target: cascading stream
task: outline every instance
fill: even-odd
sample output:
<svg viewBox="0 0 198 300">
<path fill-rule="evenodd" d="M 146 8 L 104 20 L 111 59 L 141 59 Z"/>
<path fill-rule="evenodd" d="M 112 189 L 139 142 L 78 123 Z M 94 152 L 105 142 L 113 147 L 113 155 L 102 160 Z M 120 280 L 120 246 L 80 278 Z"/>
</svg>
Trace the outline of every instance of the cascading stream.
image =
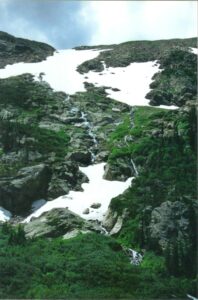
<svg viewBox="0 0 198 300">
<path fill-rule="evenodd" d="M 93 144 L 94 145 L 90 147 L 89 152 L 91 153 L 92 163 L 94 163 L 96 158 L 95 151 L 93 151 L 97 149 L 98 142 L 96 138 L 96 134 L 93 132 L 93 128 L 87 118 L 87 114 L 82 111 L 81 114 L 81 118 L 84 122 L 83 123 L 87 129 L 88 134 L 92 140 Z"/>
</svg>

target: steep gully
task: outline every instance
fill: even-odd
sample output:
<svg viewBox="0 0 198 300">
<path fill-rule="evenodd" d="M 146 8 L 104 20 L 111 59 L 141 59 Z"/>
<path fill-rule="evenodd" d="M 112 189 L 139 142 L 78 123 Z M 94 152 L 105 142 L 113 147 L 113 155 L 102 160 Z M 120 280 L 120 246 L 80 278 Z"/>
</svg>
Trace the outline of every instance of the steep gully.
<svg viewBox="0 0 198 300">
<path fill-rule="evenodd" d="M 96 138 L 96 136 L 93 132 L 93 127 L 88 120 L 87 116 L 88 115 L 83 112 L 81 112 L 81 118 L 83 119 L 85 127 L 87 128 L 88 134 L 91 138 L 93 143 L 93 145 L 89 150 L 91 154 L 92 159 L 92 163 L 94 163 L 96 159 L 96 153 L 95 155 L 98 146 L 98 142 Z M 139 265 L 141 262 L 143 258 L 143 255 L 142 255 L 136 251 L 130 248 L 123 247 L 123 250 L 130 260 L 130 263 L 134 265 Z M 131 164 L 132 174 L 134 170 L 135 172 L 135 176 L 138 176 L 138 171 L 136 166 L 132 158 L 131 159 Z M 134 111 L 132 107 L 131 110 L 131 127 L 134 127 Z M 104 226 L 103 227 L 101 223 L 101 233 L 105 235 L 109 235 L 109 233 Z M 126 137 L 125 142 L 128 146 L 128 142 Z"/>
</svg>

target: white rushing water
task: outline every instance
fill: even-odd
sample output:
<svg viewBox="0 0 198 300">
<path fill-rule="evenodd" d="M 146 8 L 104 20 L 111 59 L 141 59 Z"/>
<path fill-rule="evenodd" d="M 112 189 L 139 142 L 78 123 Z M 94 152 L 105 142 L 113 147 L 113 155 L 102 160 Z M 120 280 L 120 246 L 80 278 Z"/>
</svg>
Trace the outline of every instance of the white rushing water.
<svg viewBox="0 0 198 300">
<path fill-rule="evenodd" d="M 48 211 L 54 208 L 68 207 L 68 209 L 86 219 L 90 220 L 97 220 L 101 221 L 109 206 L 111 199 L 123 193 L 131 184 L 132 177 L 124 182 L 103 180 L 104 170 L 105 163 L 101 163 L 85 167 L 81 167 L 80 169 L 89 179 L 89 183 L 82 183 L 83 192 L 70 191 L 68 195 L 62 196 L 52 201 L 48 201 L 40 208 L 25 219 L 24 222 L 29 222 L 32 217 L 36 217 L 40 216 L 43 212 Z M 102 205 L 96 209 L 90 207 L 94 203 L 99 203 Z M 88 214 L 82 213 L 89 207 L 90 213 Z"/>
</svg>

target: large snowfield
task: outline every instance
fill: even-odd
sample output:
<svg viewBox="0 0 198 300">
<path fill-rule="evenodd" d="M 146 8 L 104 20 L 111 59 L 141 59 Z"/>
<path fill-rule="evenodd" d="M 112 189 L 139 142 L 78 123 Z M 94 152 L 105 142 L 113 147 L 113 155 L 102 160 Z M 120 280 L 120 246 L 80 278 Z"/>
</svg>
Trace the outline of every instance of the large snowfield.
<svg viewBox="0 0 198 300">
<path fill-rule="evenodd" d="M 150 90 L 149 86 L 152 81 L 152 78 L 155 73 L 159 72 L 159 65 L 154 61 L 142 63 L 131 63 L 129 66 L 121 68 L 106 68 L 104 63 L 105 68 L 103 72 L 98 72 L 90 71 L 84 74 L 77 72 L 77 66 L 88 60 L 90 60 L 97 57 L 102 50 L 79 50 L 69 49 L 67 50 L 61 50 L 54 53 L 54 55 L 49 57 L 44 61 L 37 63 L 18 63 L 11 65 L 7 65 L 4 69 L 0 69 L 0 78 L 6 78 L 19 75 L 26 73 L 30 73 L 34 75 L 36 80 L 39 80 L 39 74 L 43 73 L 43 80 L 49 83 L 52 88 L 56 91 L 62 91 L 71 95 L 76 93 L 85 91 L 84 82 L 86 81 L 93 84 L 98 87 L 104 86 L 118 89 L 117 93 L 111 89 L 107 88 L 107 92 L 110 97 L 121 102 L 134 106 L 134 105 L 147 106 L 149 105 L 149 100 L 145 98 L 146 95 Z M 169 109 L 177 107 L 172 106 L 168 106 Z"/>
<path fill-rule="evenodd" d="M 145 98 L 150 89 L 149 86 L 155 73 L 159 72 L 159 65 L 154 61 L 142 63 L 132 63 L 128 66 L 124 68 L 107 68 L 103 62 L 105 68 L 103 72 L 96 72 L 90 71 L 85 74 L 81 74 L 76 71 L 77 66 L 86 61 L 97 57 L 102 50 L 79 50 L 70 49 L 66 50 L 55 51 L 54 55 L 39 63 L 18 63 L 11 65 L 7 65 L 4 69 L 0 69 L 0 78 L 6 78 L 19 75 L 26 73 L 30 73 L 34 75 L 36 80 L 40 80 L 39 74 L 43 73 L 43 80 L 47 82 L 56 91 L 62 91 L 70 95 L 80 92 L 86 91 L 84 85 L 85 81 L 92 83 L 96 86 L 104 86 L 108 87 L 106 90 L 109 97 L 133 106 L 137 105 L 144 106 L 148 106 L 150 101 Z M 132 177 L 125 182 L 107 181 L 102 178 L 104 171 L 104 164 L 94 165 L 79 169 L 89 177 L 89 182 L 82 185 L 84 192 L 77 192 L 71 191 L 68 195 L 62 196 L 52 201 L 45 203 L 42 207 L 38 209 L 25 220 L 27 222 L 34 216 L 39 216 L 44 212 L 56 207 L 67 207 L 72 211 L 78 214 L 85 219 L 97 219 L 101 221 L 105 213 L 112 198 L 124 192 L 130 186 Z M 4 209 L 0 207 L 0 220 L 5 221 L 9 219 L 11 215 Z M 88 208 L 95 202 L 101 204 L 101 208 L 95 209 L 91 208 L 88 215 L 83 214 L 83 211 Z M 169 109 L 175 109 L 178 107 L 172 106 L 159 106 Z M 192 51 L 197 53 L 197 49 L 193 48 Z M 117 89 L 119 91 L 114 91 L 110 88 Z"/>
</svg>

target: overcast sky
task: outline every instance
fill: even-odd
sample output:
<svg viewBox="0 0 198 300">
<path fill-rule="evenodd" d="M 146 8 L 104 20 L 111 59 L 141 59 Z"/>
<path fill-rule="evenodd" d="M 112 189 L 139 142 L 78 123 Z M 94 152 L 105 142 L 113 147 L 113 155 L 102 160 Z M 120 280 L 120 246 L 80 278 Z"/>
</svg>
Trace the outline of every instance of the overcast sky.
<svg viewBox="0 0 198 300">
<path fill-rule="evenodd" d="M 150 40 L 160 39 L 197 37 L 197 1 L 96 1 L 79 1 L 57 0 L 0 0 L 0 30 L 5 31 L 14 35 L 49 43 L 58 49 L 69 48 L 81 45 L 93 45 L 119 43 L 131 40 L 141 40 L 145 39 Z"/>
</svg>

